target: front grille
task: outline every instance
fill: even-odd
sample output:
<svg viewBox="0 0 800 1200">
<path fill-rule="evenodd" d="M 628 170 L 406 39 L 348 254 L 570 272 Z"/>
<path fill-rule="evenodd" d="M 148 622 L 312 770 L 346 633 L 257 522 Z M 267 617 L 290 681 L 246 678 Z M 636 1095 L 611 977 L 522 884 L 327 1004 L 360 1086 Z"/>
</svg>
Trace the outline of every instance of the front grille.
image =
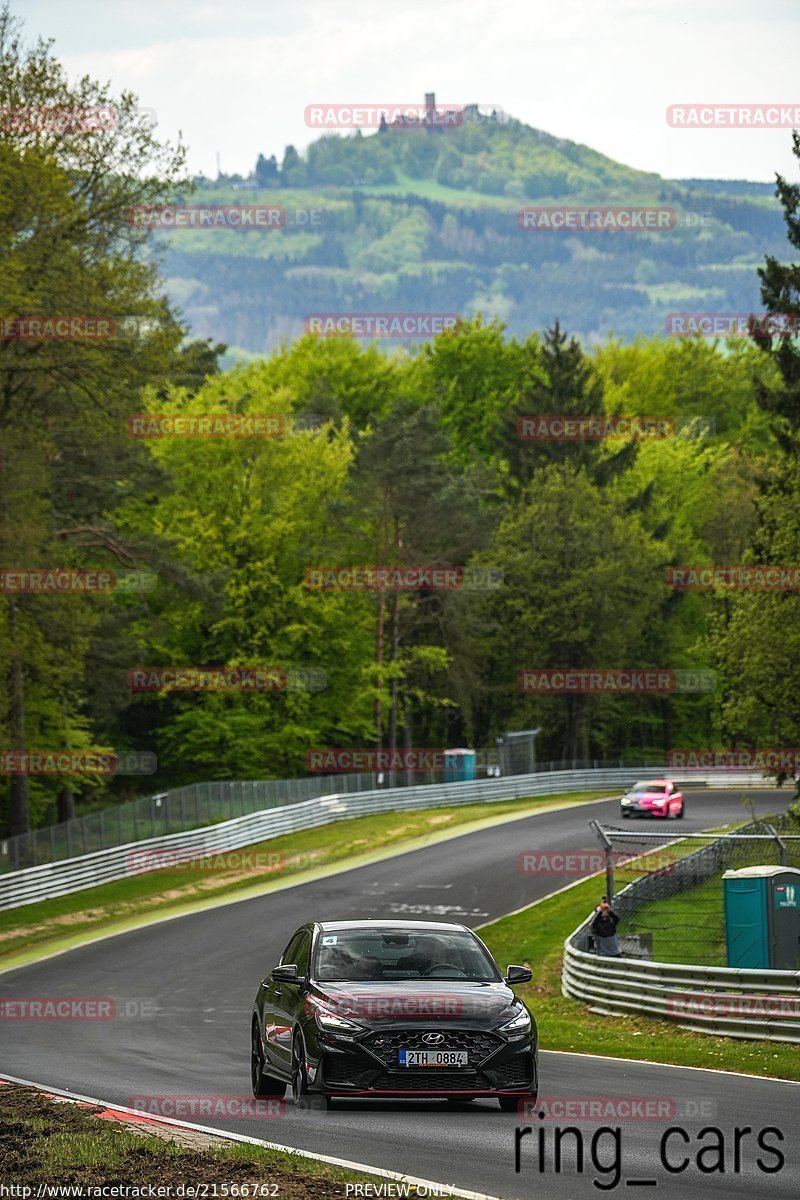
<svg viewBox="0 0 800 1200">
<path fill-rule="evenodd" d="M 417 1068 L 383 1071 L 371 1066 L 367 1066 L 348 1056 L 326 1056 L 323 1069 L 325 1086 L 333 1087 L 346 1087 L 360 1090 L 407 1091 L 416 1093 L 458 1091 L 490 1091 L 507 1088 L 525 1087 L 531 1083 L 532 1067 L 529 1056 L 520 1054 L 493 1069 L 488 1067 L 481 1071 L 471 1069 Z"/>
<path fill-rule="evenodd" d="M 464 1069 L 460 1070 L 447 1070 L 436 1068 L 408 1069 L 398 1072 L 393 1072 L 378 1076 L 370 1086 L 380 1090 L 424 1092 L 434 1092 L 470 1090 L 492 1090 L 493 1086 L 489 1079 L 481 1073 Z"/>
<path fill-rule="evenodd" d="M 359 1043 L 375 1054 L 389 1069 L 398 1067 L 398 1050 L 405 1048 L 419 1049 L 435 1051 L 466 1050 L 468 1054 L 468 1068 L 476 1068 L 491 1055 L 506 1044 L 502 1038 L 490 1032 L 452 1029 L 405 1028 L 398 1030 L 376 1031 L 365 1038 Z M 424 1041 L 424 1035 L 431 1032 L 441 1034 L 445 1040 L 429 1047 Z M 423 1073 L 435 1072 L 438 1076 L 443 1073 L 437 1068 L 423 1068 Z"/>
</svg>

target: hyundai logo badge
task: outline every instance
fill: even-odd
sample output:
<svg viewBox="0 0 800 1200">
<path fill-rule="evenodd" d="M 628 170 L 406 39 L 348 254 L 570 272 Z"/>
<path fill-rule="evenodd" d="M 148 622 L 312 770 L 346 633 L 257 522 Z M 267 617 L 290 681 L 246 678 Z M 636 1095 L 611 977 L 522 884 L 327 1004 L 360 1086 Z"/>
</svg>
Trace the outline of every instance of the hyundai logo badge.
<svg viewBox="0 0 800 1200">
<path fill-rule="evenodd" d="M 437 1032 L 424 1034 L 422 1040 L 426 1045 L 440 1045 L 445 1039 L 444 1034 Z"/>
</svg>

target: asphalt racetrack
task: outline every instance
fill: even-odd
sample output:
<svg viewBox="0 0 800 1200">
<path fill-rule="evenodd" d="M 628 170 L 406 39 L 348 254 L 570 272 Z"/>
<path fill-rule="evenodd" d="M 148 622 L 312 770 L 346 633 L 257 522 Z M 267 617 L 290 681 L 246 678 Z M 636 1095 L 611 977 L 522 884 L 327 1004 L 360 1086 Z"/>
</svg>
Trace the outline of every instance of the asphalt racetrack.
<svg viewBox="0 0 800 1200">
<path fill-rule="evenodd" d="M 105 1021 L 21 1021 L 0 1023 L 0 1069 L 11 1076 L 133 1107 L 141 1096 L 249 1096 L 249 1038 L 252 1003 L 259 981 L 275 965 L 293 929 L 304 920 L 388 916 L 453 920 L 477 927 L 572 882 L 575 876 L 521 874 L 516 863 L 523 850 L 584 852 L 598 848 L 589 819 L 620 826 L 618 800 L 525 817 L 335 876 L 115 936 L 3 974 L 0 989 L 3 997 L 83 996 L 114 997 L 121 1008 L 146 1013 Z M 697 1198 L 768 1200 L 800 1196 L 800 1085 L 711 1072 L 548 1052 L 541 1054 L 540 1098 L 668 1098 L 682 1115 L 677 1119 L 619 1121 L 619 1147 L 610 1134 L 592 1141 L 599 1124 L 584 1120 L 528 1121 L 534 1130 L 519 1142 L 520 1172 L 515 1172 L 515 1136 L 525 1122 L 489 1100 L 454 1105 L 442 1101 L 336 1100 L 330 1112 L 292 1110 L 270 1119 L 193 1118 L 199 1123 L 505 1198 L 652 1194 L 665 1187 L 685 1200 Z M 688 792 L 686 820 L 663 825 L 665 839 L 742 818 L 741 792 L 715 790 Z M 720 1129 L 726 1171 L 698 1169 L 699 1131 L 708 1125 Z M 792 799 L 789 791 L 750 792 L 761 814 L 783 810 Z M 577 1173 L 577 1136 L 563 1136 L 561 1170 L 554 1163 L 555 1127 L 576 1127 L 583 1135 L 583 1172 Z M 668 1144 L 669 1163 L 686 1168 L 671 1174 L 661 1163 L 658 1143 L 671 1122 L 686 1130 Z M 631 834 L 663 827 L 654 822 L 624 823 Z M 761 1149 L 756 1136 L 768 1125 L 781 1130 L 784 1140 L 768 1134 Z M 699 1164 L 713 1168 L 716 1158 L 707 1149 Z M 786 1161 L 778 1172 L 772 1147 L 780 1149 Z M 751 1130 L 740 1135 L 737 1165 L 734 1129 Z"/>
</svg>

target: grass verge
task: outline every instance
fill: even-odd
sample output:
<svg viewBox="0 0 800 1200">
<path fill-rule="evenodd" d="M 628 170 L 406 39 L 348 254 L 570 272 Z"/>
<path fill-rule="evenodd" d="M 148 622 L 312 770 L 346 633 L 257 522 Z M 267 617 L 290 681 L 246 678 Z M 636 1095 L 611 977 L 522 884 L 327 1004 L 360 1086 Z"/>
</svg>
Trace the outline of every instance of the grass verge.
<svg viewBox="0 0 800 1200">
<path fill-rule="evenodd" d="M 164 1126 L 156 1137 L 141 1125 L 91 1115 L 103 1111 L 50 1100 L 29 1087 L 0 1085 L 0 1183 L 33 1186 L 32 1196 L 40 1185 L 89 1187 L 111 1185 L 133 1189 L 154 1185 L 171 1189 L 157 1194 L 176 1197 L 178 1185 L 183 1184 L 187 1195 L 192 1184 L 217 1185 L 205 1191 L 206 1196 L 261 1197 L 279 1196 L 283 1200 L 324 1200 L 345 1196 L 345 1183 L 376 1183 L 375 1177 L 305 1158 Z M 262 1135 L 269 1141 L 273 1135 L 270 1130 Z"/>
<path fill-rule="evenodd" d="M 0 912 L 0 967 L 10 967 L 44 954 L 73 946 L 87 938 L 128 928 L 145 920 L 188 912 L 233 898 L 245 898 L 330 873 L 331 868 L 350 868 L 434 843 L 459 833 L 470 832 L 514 817 L 602 798 L 606 793 L 598 791 L 568 795 L 554 795 L 499 802 L 382 813 L 338 821 L 325 826 L 276 837 L 241 850 L 208 857 L 199 868 L 186 861 L 176 867 L 150 871 L 62 897 Z"/>
<path fill-rule="evenodd" d="M 561 995 L 561 969 L 564 941 L 591 912 L 603 887 L 602 877 L 583 881 L 570 889 L 480 928 L 480 934 L 502 966 L 512 962 L 529 965 L 535 974 L 533 983 L 517 989 L 536 1017 L 542 1050 L 569 1051 L 627 1059 L 637 1058 L 653 1062 L 718 1069 L 800 1081 L 800 1056 L 795 1045 L 717 1037 L 685 1030 L 669 1020 L 635 1014 L 604 1015 L 590 1011 L 584 1004 Z M 636 876 L 617 871 L 618 888 Z M 679 854 L 684 847 L 674 847 Z"/>
</svg>

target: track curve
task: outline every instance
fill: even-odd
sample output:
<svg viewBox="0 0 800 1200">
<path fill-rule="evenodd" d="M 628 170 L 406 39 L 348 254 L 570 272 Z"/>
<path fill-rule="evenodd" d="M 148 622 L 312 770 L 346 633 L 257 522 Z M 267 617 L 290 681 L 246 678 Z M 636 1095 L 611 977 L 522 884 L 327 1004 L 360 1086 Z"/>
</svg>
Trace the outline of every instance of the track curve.
<svg viewBox="0 0 800 1200">
<path fill-rule="evenodd" d="M 586 822 L 591 818 L 618 824 L 618 800 L 525 817 L 338 875 L 118 935 L 3 974 L 2 997 L 81 996 L 112 997 L 133 1015 L 108 1022 L 0 1022 L 0 1069 L 9 1074 L 130 1106 L 136 1096 L 247 1095 L 249 1075 L 249 1016 L 257 983 L 277 960 L 292 930 L 306 919 L 375 916 L 441 917 L 476 927 L 571 883 L 574 877 L 521 875 L 516 864 L 521 850 L 579 851 L 596 848 Z M 800 1084 L 542 1051 L 542 1097 L 666 1097 L 698 1116 L 674 1121 L 686 1128 L 689 1144 L 672 1141 L 672 1162 L 691 1157 L 687 1169 L 671 1175 L 659 1163 L 659 1146 L 665 1121 L 621 1121 L 621 1187 L 637 1188 L 634 1180 L 679 1185 L 683 1200 L 705 1197 L 797 1197 L 800 1192 Z M 270 1120 L 192 1118 L 206 1125 L 362 1162 L 508 1198 L 598 1195 L 598 1182 L 608 1189 L 615 1172 L 600 1172 L 589 1147 L 597 1125 L 570 1119 L 559 1123 L 580 1128 L 584 1138 L 584 1173 L 575 1174 L 574 1137 L 565 1143 L 560 1173 L 553 1168 L 553 1123 L 538 1123 L 520 1146 L 521 1172 L 514 1172 L 514 1143 L 519 1117 L 500 1113 L 493 1101 L 452 1106 L 439 1102 L 338 1101 L 331 1112 L 288 1113 Z M 665 837 L 741 818 L 740 791 L 689 792 L 685 822 L 665 827 Z M 697 1152 L 709 1143 L 696 1137 L 704 1126 L 718 1126 L 725 1140 L 725 1171 L 702 1172 L 695 1164 Z M 777 1160 L 756 1145 L 755 1134 L 767 1124 L 782 1130 L 785 1166 L 773 1175 L 758 1169 L 757 1158 L 771 1167 Z M 751 791 L 761 815 L 785 808 L 789 794 Z M 734 1170 L 733 1129 L 747 1126 L 755 1133 L 742 1136 L 740 1170 Z M 596 1144 L 597 1161 L 611 1166 L 616 1154 L 609 1137 Z M 540 1173 L 536 1144 L 541 1127 L 548 1156 Z"/>
</svg>

